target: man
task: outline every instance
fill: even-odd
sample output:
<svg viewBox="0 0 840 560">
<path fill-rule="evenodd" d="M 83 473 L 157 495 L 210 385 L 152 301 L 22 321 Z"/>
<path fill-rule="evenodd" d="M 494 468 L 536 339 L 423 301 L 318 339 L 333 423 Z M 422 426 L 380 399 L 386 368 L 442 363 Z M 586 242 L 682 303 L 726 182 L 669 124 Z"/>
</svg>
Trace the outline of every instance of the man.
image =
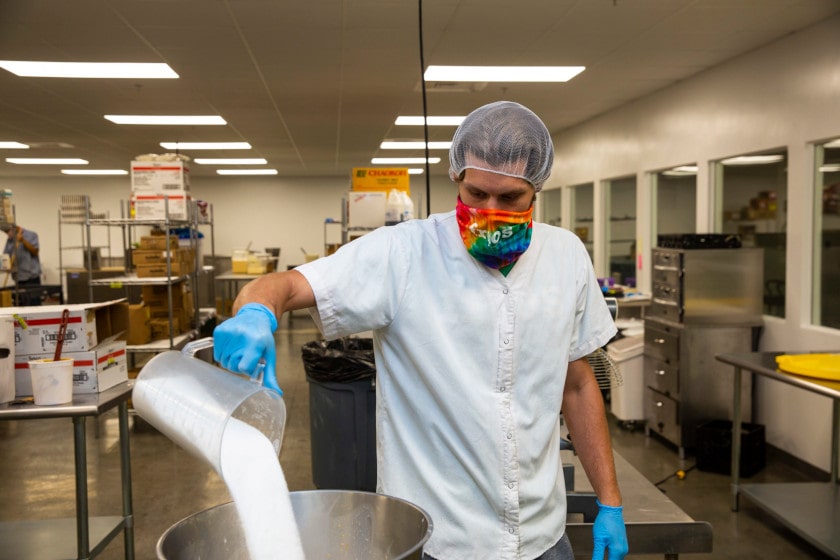
<svg viewBox="0 0 840 560">
<path fill-rule="evenodd" d="M 19 287 L 41 285 L 41 266 L 39 258 L 39 240 L 36 232 L 17 226 L 8 226 L 4 228 L 8 235 L 7 241 L 3 253 L 10 255 L 12 269 L 14 273 L 14 279 Z"/>
<path fill-rule="evenodd" d="M 602 396 L 585 356 L 608 342 L 616 332 L 585 249 L 571 232 L 531 221 L 534 199 L 550 174 L 554 148 L 543 122 L 527 108 L 512 102 L 496 102 L 473 111 L 456 131 L 450 153 L 450 175 L 458 187 L 456 211 L 377 229 L 327 257 L 286 272 L 262 277 L 247 285 L 235 300 L 236 315 L 215 330 L 215 357 L 223 366 L 238 372 L 252 372 L 261 357 L 273 373 L 275 362 L 273 331 L 282 312 L 309 307 L 327 339 L 373 330 L 377 375 L 377 449 L 378 491 L 414 502 L 429 513 L 435 526 L 423 554 L 428 559 L 573 559 L 565 532 L 566 502 L 559 449 L 561 408 L 584 469 L 599 499 L 600 512 L 594 525 L 595 558 L 622 559 L 628 548 Z"/>
</svg>

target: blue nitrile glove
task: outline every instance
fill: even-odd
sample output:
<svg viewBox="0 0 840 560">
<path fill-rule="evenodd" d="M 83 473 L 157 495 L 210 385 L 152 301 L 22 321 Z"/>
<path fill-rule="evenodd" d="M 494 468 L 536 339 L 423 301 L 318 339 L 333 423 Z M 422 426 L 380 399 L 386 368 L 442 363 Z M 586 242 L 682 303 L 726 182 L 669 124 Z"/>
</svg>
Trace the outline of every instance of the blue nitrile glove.
<svg viewBox="0 0 840 560">
<path fill-rule="evenodd" d="M 258 372 L 258 364 L 261 359 L 265 360 L 265 367 L 263 377 L 263 385 L 282 393 L 277 383 L 275 367 L 276 363 L 276 352 L 273 334 L 278 325 L 274 313 L 264 305 L 256 303 L 248 303 L 240 308 L 236 315 L 217 326 L 214 331 L 214 359 L 225 368 L 234 372 L 252 375 Z"/>
<path fill-rule="evenodd" d="M 594 546 L 592 560 L 604 560 L 606 548 L 608 551 L 607 560 L 623 560 L 628 552 L 628 544 L 625 526 L 622 514 L 623 508 L 619 506 L 606 506 L 595 500 L 599 508 L 599 513 L 596 518 L 593 527 Z"/>
</svg>

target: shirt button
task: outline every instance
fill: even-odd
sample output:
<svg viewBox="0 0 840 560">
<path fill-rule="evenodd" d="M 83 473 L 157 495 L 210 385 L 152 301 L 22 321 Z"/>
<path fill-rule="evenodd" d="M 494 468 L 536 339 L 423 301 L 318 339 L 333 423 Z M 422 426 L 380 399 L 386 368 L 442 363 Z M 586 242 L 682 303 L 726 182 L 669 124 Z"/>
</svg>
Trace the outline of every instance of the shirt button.
<svg viewBox="0 0 840 560">
<path fill-rule="evenodd" d="M 508 294 L 509 292 L 510 291 L 506 288 L 503 289 L 503 294 Z"/>
<path fill-rule="evenodd" d="M 508 484 L 508 486 L 511 490 L 512 489 L 515 487 L 515 484 L 511 482 L 511 483 Z"/>
<path fill-rule="evenodd" d="M 512 433 L 509 433 L 506 435 L 507 439 L 512 439 Z"/>
<path fill-rule="evenodd" d="M 509 344 L 509 339 L 504 339 L 504 344 Z"/>
<path fill-rule="evenodd" d="M 515 529 L 511 527 L 510 529 L 509 527 L 509 532 L 510 534 L 514 534 L 515 533 Z"/>
<path fill-rule="evenodd" d="M 500 387 L 500 392 L 504 392 L 506 391 L 506 387 L 505 386 L 501 386 L 503 387 Z"/>
</svg>

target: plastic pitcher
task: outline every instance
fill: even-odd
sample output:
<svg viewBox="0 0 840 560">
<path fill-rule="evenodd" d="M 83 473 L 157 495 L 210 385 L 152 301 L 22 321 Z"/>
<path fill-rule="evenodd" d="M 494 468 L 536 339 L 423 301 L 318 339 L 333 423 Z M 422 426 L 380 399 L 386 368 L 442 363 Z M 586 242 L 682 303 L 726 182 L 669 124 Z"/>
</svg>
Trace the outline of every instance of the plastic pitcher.
<svg viewBox="0 0 840 560">
<path fill-rule="evenodd" d="M 187 344 L 182 351 L 169 351 L 157 355 L 146 364 L 137 377 L 132 396 L 134 407 L 139 415 L 181 447 L 209 462 L 217 472 L 221 474 L 220 457 L 221 442 L 229 418 L 235 418 L 249 424 L 262 432 L 272 444 L 278 455 L 281 446 L 286 416 L 285 404 L 280 394 L 262 385 L 262 375 L 252 378 L 233 373 L 199 359 L 194 355 L 200 350 L 212 347 L 213 338 L 205 338 Z"/>
</svg>

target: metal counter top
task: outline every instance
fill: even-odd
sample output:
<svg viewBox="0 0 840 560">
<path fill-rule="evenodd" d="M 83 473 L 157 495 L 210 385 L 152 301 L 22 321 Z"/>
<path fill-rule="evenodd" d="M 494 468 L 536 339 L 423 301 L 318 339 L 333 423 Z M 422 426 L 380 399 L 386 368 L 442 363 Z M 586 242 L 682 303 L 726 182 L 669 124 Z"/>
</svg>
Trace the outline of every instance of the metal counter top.
<svg viewBox="0 0 840 560">
<path fill-rule="evenodd" d="M 0 420 L 8 420 L 48 418 L 70 418 L 86 416 L 96 416 L 128 399 L 133 388 L 133 380 L 128 380 L 100 393 L 88 394 L 74 394 L 72 402 L 60 405 L 44 406 L 35 405 L 31 399 L 17 399 L 8 403 L 0 404 Z"/>
<path fill-rule="evenodd" d="M 713 538 L 711 525 L 704 521 L 696 521 L 682 510 L 620 455 L 614 452 L 614 459 L 618 481 L 621 489 L 630 554 L 661 554 L 668 559 L 676 559 L 681 553 L 712 553 Z M 592 553 L 592 523 L 582 522 L 569 522 L 567 526 L 567 532 L 577 555 Z M 575 493 L 591 493 L 592 489 L 576 456 L 567 451 L 563 451 L 563 462 L 574 465 L 576 473 L 582 473 L 575 477 Z"/>
</svg>

